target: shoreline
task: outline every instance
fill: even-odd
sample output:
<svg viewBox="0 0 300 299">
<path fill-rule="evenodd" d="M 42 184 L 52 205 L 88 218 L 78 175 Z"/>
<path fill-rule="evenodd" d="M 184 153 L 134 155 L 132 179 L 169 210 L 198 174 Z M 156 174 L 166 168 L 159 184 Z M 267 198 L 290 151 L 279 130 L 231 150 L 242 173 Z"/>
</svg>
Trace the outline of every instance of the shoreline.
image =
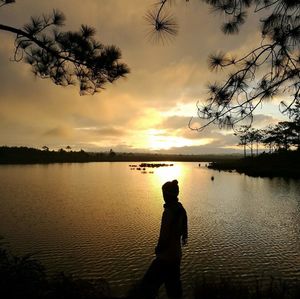
<svg viewBox="0 0 300 299">
<path fill-rule="evenodd" d="M 300 152 L 294 151 L 289 152 L 285 152 L 269 154 L 262 154 L 258 156 L 253 157 L 249 157 L 227 161 L 218 161 L 210 163 L 208 167 L 210 169 L 221 171 L 235 171 L 241 174 L 245 174 L 252 177 L 267 177 L 271 178 L 275 177 L 290 178 L 300 179 Z"/>
<path fill-rule="evenodd" d="M 81 151 L 68 151 L 62 150 L 58 151 L 42 150 L 33 148 L 21 147 L 10 147 L 2 146 L 0 149 L 0 165 L 34 165 L 38 164 L 45 165 L 49 164 L 80 163 L 109 162 L 141 163 L 146 162 L 187 162 L 204 163 L 210 169 L 221 171 L 234 171 L 241 174 L 245 174 L 252 177 L 274 177 L 291 178 L 300 179 L 300 151 L 284 151 L 273 153 L 264 153 L 251 157 L 243 157 L 238 154 L 225 154 L 221 155 L 209 154 L 204 155 L 172 154 L 148 153 L 117 153 L 112 151 L 108 152 L 103 152 L 97 153 Z"/>
<path fill-rule="evenodd" d="M 24 147 L 0 147 L 0 164 L 5 165 L 10 164 L 14 165 L 31 164 L 41 164 L 64 163 L 78 163 L 101 162 L 162 162 L 166 161 L 183 162 L 212 162 L 237 159 L 242 156 L 237 154 L 217 155 L 210 154 L 200 155 L 176 154 L 144 153 L 128 153 L 104 152 L 97 153 L 81 151 L 48 151 Z"/>
</svg>

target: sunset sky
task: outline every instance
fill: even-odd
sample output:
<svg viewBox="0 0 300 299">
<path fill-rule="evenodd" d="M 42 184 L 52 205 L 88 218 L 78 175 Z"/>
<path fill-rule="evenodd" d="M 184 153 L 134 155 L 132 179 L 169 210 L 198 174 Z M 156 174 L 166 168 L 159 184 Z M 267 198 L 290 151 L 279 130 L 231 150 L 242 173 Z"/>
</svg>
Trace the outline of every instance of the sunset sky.
<svg viewBox="0 0 300 299">
<path fill-rule="evenodd" d="M 78 30 L 81 24 L 89 24 L 97 30 L 96 39 L 105 44 L 114 44 L 122 50 L 122 59 L 130 68 L 131 72 L 126 79 L 119 79 L 111 85 L 106 85 L 106 89 L 92 96 L 80 96 L 78 87 L 62 87 L 54 85 L 51 81 L 35 78 L 27 64 L 10 61 L 14 51 L 14 35 L 0 31 L 0 145 L 41 147 L 45 145 L 52 149 L 70 146 L 74 149 L 83 149 L 89 151 L 105 151 L 111 149 L 127 152 L 164 151 L 175 153 L 201 154 L 208 153 L 230 153 L 236 151 L 237 138 L 228 131 L 222 131 L 212 126 L 200 133 L 190 130 L 187 125 L 191 117 L 196 115 L 196 101 L 206 99 L 206 84 L 222 79 L 222 73 L 209 72 L 207 61 L 208 55 L 219 51 L 243 54 L 259 43 L 258 16 L 248 19 L 239 35 L 227 37 L 222 34 L 220 27 L 223 17 L 210 13 L 209 7 L 201 1 L 179 1 L 171 8 L 179 23 L 179 35 L 166 45 L 149 43 L 147 33 L 150 29 L 144 17 L 147 10 L 153 8 L 154 0 L 71 0 L 63 1 L 17 0 L 15 4 L 0 8 L 0 23 L 20 28 L 33 16 L 49 13 L 55 8 L 63 11 L 66 16 L 66 24 L 63 30 Z M 258 109 L 254 122 L 255 127 L 262 127 L 276 122 L 283 117 L 278 112 L 278 99 Z"/>
</svg>

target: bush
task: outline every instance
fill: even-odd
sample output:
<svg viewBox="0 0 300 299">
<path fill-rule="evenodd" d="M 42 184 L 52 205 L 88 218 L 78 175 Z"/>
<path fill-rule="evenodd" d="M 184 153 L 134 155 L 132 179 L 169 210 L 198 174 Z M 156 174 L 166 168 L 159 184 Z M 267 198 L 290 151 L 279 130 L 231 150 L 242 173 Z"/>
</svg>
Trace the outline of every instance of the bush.
<svg viewBox="0 0 300 299">
<path fill-rule="evenodd" d="M 18 256 L 14 255 L 4 247 L 3 242 L 0 246 L 0 297 L 3 299 L 69 299 L 107 299 L 111 298 L 109 285 L 106 281 L 101 279 L 97 280 L 83 280 L 69 276 L 63 273 L 58 274 L 52 278 L 47 277 L 45 269 L 42 264 L 30 255 Z"/>
</svg>

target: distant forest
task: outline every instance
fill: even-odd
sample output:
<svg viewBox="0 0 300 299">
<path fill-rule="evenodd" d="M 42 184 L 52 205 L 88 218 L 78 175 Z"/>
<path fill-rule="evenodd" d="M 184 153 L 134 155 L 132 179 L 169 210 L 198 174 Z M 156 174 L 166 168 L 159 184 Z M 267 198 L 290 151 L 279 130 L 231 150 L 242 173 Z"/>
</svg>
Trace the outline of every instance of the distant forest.
<svg viewBox="0 0 300 299">
<path fill-rule="evenodd" d="M 24 164 L 47 163 L 60 163 L 106 162 L 122 161 L 126 162 L 149 161 L 180 161 L 203 162 L 210 162 L 231 159 L 235 159 L 241 155 L 183 155 L 147 153 L 118 153 L 112 150 L 105 152 L 93 153 L 95 152 L 87 152 L 83 150 L 77 151 L 73 151 L 70 147 L 66 147 L 66 149 L 52 150 L 45 146 L 41 149 L 26 147 L 16 147 L 0 146 L 0 164 Z"/>
</svg>

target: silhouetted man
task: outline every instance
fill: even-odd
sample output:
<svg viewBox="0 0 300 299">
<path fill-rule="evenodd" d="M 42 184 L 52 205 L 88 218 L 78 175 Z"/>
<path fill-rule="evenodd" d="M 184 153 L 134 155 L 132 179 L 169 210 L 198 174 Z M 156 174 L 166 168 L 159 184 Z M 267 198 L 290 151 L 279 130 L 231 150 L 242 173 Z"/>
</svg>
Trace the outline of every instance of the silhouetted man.
<svg viewBox="0 0 300 299">
<path fill-rule="evenodd" d="M 168 297 L 173 299 L 182 298 L 182 289 L 180 277 L 181 245 L 186 245 L 188 236 L 187 229 L 187 217 L 186 212 L 181 203 L 178 202 L 178 196 L 179 192 L 178 181 L 174 179 L 174 181 L 165 183 L 162 187 L 163 198 L 165 202 L 164 207 L 159 238 L 155 251 L 156 257 L 150 266 L 143 279 L 142 286 L 146 298 L 155 298 L 161 285 L 165 284 Z"/>
</svg>

